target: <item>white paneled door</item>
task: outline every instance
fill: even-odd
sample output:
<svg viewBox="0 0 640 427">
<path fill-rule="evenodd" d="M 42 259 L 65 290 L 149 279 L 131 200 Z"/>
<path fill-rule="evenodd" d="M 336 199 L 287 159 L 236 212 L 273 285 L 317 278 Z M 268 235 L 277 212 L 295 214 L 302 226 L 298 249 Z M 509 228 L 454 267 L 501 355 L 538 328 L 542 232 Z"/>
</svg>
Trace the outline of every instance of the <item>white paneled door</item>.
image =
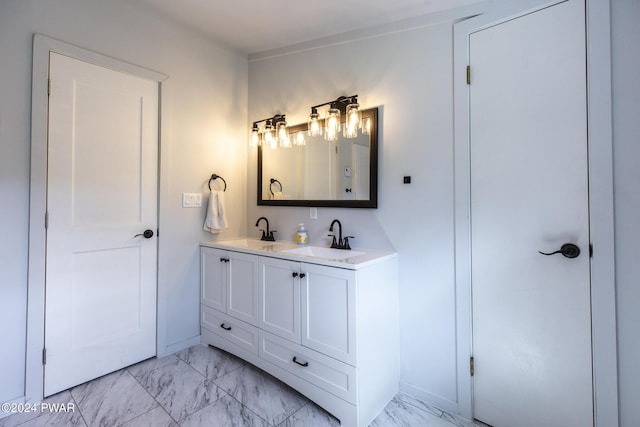
<svg viewBox="0 0 640 427">
<path fill-rule="evenodd" d="M 584 1 L 570 0 L 472 33 L 469 38 L 470 84 L 470 128 L 473 347 L 475 374 L 473 378 L 474 417 L 494 427 L 525 426 L 593 426 L 590 288 L 590 242 L 589 237 L 585 25 Z"/>
<path fill-rule="evenodd" d="M 157 190 L 158 139 L 158 82 L 91 64 L 52 52 L 50 58 L 49 133 L 48 143 L 46 277 L 45 338 L 46 354 L 44 392 L 47 396 L 155 355 L 156 338 Z"/>
</svg>

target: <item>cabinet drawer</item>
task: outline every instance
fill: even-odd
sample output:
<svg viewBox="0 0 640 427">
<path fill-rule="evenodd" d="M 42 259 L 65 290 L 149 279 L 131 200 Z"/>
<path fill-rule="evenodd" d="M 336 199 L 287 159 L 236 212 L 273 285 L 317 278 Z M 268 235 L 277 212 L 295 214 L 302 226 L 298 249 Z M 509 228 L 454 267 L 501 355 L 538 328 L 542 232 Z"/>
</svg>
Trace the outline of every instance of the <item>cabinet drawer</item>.
<svg viewBox="0 0 640 427">
<path fill-rule="evenodd" d="M 356 368 L 288 341 L 264 331 L 260 331 L 260 357 L 302 378 L 336 396 L 354 404 L 356 403 Z"/>
<path fill-rule="evenodd" d="M 257 328 L 204 305 L 201 305 L 202 313 L 201 326 L 221 337 L 226 339 L 254 354 L 258 354 L 259 335 Z"/>
</svg>

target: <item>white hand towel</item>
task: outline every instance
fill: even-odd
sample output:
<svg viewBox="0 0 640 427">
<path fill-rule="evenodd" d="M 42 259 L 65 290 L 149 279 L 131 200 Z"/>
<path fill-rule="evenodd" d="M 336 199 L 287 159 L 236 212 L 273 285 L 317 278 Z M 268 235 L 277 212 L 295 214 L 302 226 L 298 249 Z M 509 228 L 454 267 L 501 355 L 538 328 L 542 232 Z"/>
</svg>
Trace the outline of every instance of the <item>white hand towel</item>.
<svg viewBox="0 0 640 427">
<path fill-rule="evenodd" d="M 204 230 L 214 234 L 220 233 L 222 229 L 228 228 L 228 224 L 225 212 L 224 191 L 211 190 L 207 209 L 207 213 L 204 226 Z"/>
<path fill-rule="evenodd" d="M 273 200 L 281 200 L 283 199 L 283 195 L 282 192 L 275 192 L 273 196 Z"/>
</svg>

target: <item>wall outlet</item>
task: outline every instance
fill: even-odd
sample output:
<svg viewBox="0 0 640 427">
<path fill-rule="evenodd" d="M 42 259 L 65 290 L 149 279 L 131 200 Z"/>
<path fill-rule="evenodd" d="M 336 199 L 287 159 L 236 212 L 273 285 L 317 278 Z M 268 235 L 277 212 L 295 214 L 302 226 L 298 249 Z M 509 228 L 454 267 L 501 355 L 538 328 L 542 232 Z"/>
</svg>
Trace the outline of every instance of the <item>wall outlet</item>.
<svg viewBox="0 0 640 427">
<path fill-rule="evenodd" d="M 182 193 L 182 208 L 194 208 L 202 206 L 202 193 Z"/>
</svg>

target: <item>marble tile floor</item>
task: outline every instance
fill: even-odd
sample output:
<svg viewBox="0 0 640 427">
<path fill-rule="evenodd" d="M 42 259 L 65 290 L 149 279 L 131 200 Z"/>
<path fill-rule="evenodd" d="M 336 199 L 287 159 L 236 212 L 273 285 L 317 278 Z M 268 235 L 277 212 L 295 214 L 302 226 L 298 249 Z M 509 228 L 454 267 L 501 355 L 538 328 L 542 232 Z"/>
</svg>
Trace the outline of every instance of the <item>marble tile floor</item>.
<svg viewBox="0 0 640 427">
<path fill-rule="evenodd" d="M 270 375 L 223 351 L 209 346 L 195 346 L 170 356 L 159 359 L 153 358 L 49 397 L 45 401 L 52 408 L 57 404 L 73 410 L 59 412 L 49 411 L 14 414 L 0 419 L 0 427 L 22 426 L 27 427 L 115 426 L 132 427 L 196 427 L 200 426 L 227 427 L 334 427 L 340 425 L 337 420 L 303 396 Z M 480 425 L 437 409 L 400 392 L 369 427 L 476 427 Z"/>
</svg>

